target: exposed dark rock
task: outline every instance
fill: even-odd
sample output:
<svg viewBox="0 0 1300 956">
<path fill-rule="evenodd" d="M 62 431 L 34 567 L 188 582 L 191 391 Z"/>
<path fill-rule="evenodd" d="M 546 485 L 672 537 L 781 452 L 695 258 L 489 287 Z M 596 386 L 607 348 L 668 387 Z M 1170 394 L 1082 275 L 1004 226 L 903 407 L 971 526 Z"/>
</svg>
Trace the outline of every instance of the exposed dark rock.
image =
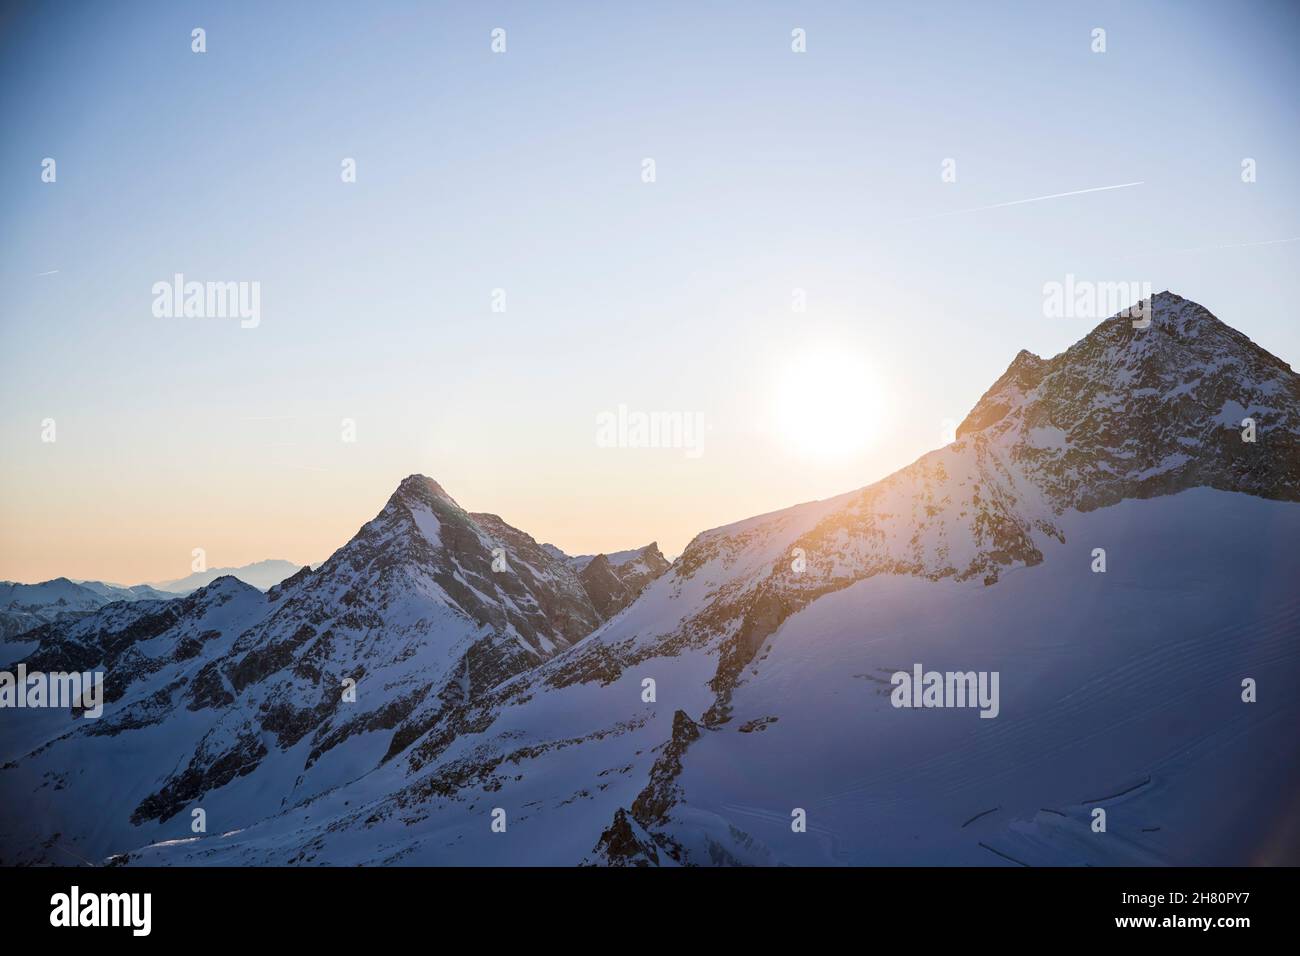
<svg viewBox="0 0 1300 956">
<path fill-rule="evenodd" d="M 668 812 L 680 797 L 680 790 L 674 782 L 681 769 L 681 760 L 690 744 L 701 736 L 699 728 L 681 709 L 674 713 L 672 734 L 670 740 L 666 743 L 651 770 L 649 782 L 632 804 L 632 815 L 638 823 L 648 828 L 665 820 Z"/>
<path fill-rule="evenodd" d="M 204 793 L 225 785 L 235 778 L 252 772 L 268 752 L 256 734 L 246 730 L 228 747 L 215 747 L 210 735 L 201 742 L 199 748 L 184 771 L 171 777 L 159 791 L 144 799 L 132 814 L 131 823 L 139 824 L 149 820 L 165 821 L 178 813 Z"/>
<path fill-rule="evenodd" d="M 603 831 L 590 857 L 583 861 L 584 866 L 646 867 L 660 865 L 659 854 L 654 842 L 646 836 L 642 830 L 623 808 L 619 807 L 610 826 Z"/>
</svg>

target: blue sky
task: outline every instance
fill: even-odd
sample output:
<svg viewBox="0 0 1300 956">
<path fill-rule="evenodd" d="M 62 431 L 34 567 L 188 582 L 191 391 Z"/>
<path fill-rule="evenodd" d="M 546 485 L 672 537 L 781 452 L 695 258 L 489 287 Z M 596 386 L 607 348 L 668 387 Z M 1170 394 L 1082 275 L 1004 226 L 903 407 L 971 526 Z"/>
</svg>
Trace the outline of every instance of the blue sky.
<svg viewBox="0 0 1300 956">
<path fill-rule="evenodd" d="M 219 565 L 276 557 L 320 561 L 376 512 L 404 474 L 428 472 L 471 510 L 488 510 L 572 552 L 627 548 L 655 538 L 672 554 L 703 528 L 868 484 L 938 444 L 943 419 L 960 420 L 1021 347 L 1051 356 L 1088 332 L 1092 322 L 1044 318 L 1042 285 L 1070 274 L 1099 281 L 1146 281 L 1196 300 L 1293 365 L 1300 352 L 1300 241 L 1300 220 L 1298 7 L 1286 3 L 944 4 L 729 3 L 681 4 L 174 3 L 49 3 L 8 9 L 0 25 L 0 442 L 0 578 L 93 577 L 130 581 L 183 576 L 198 545 Z M 809 347 L 861 357 L 873 378 L 873 441 L 833 460 L 809 460 L 773 426 L 771 407 L 787 358 Z M 595 446 L 595 416 L 618 406 L 703 413 L 710 426 L 704 455 Z M 153 317 L 151 285 L 178 272 L 195 279 L 260 282 L 262 323 Z M 959 210 L 1132 181 L 1139 186 L 973 212 Z M 42 158 L 57 159 L 58 182 L 40 182 Z M 357 183 L 340 182 L 342 158 L 357 159 Z M 342 418 L 357 422 L 357 443 L 338 441 Z M 190 52 L 192 28 L 207 30 L 207 53 Z M 492 28 L 507 30 L 507 53 L 490 52 Z M 790 52 L 794 27 L 807 30 L 807 54 Z M 807 312 L 791 312 L 791 289 L 806 289 Z M 56 419 L 58 442 L 40 442 L 43 419 Z M 1240 181 L 1244 157 L 1257 160 L 1257 182 Z M 492 289 L 506 289 L 507 312 L 490 311 Z M 657 182 L 641 182 L 642 158 L 655 158 Z M 1093 28 L 1106 29 L 1107 52 L 1090 51 Z M 957 182 L 941 182 L 943 159 L 956 159 Z"/>
</svg>

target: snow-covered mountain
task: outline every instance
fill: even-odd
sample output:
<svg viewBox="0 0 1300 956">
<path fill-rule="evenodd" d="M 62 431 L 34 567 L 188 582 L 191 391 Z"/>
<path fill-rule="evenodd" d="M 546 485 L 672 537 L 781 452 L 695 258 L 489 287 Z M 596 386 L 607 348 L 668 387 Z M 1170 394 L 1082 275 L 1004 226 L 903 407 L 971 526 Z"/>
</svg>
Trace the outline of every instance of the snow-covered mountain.
<svg viewBox="0 0 1300 956">
<path fill-rule="evenodd" d="M 52 821 L 81 854 L 102 855 L 123 839 L 133 845 L 142 833 L 158 832 L 196 798 L 217 791 L 208 805 L 270 814 L 289 800 L 304 799 L 378 765 L 433 729 L 454 726 L 467 706 L 493 687 L 573 645 L 603 621 L 572 568 L 494 514 L 469 514 L 428 477 L 412 476 L 403 481 L 379 515 L 316 571 L 306 568 L 264 593 L 227 575 L 183 598 L 113 605 L 87 618 L 52 622 L 0 646 L 0 661 L 23 659 L 32 672 L 104 670 L 108 707 L 102 720 L 68 724 L 66 712 L 25 712 L 0 726 L 0 760 L 11 773 L 0 773 L 5 805 L 37 799 L 43 809 L 7 823 L 23 832 L 0 837 L 0 843 L 45 841 Z M 96 837 L 79 837 L 76 789 L 58 785 L 47 795 L 25 793 L 29 773 L 61 775 L 60 766 L 112 760 L 120 750 L 145 757 L 155 771 L 95 791 L 106 820 L 86 822 Z"/>
<path fill-rule="evenodd" d="M 110 602 L 118 600 L 165 599 L 173 597 L 172 593 L 163 591 L 146 584 L 134 585 L 129 586 L 88 580 L 77 580 L 76 583 L 98 594 Z"/>
<path fill-rule="evenodd" d="M 1087 511 L 1129 498 L 1147 498 L 1195 487 L 1208 487 L 1294 502 L 1300 495 L 1296 464 L 1300 456 L 1297 379 L 1291 368 L 1195 303 L 1167 292 L 1155 296 L 1153 323 L 1143 330 L 1118 320 L 1106 323 L 1061 355 L 1046 361 L 1023 350 L 956 431 L 958 437 L 982 435 L 1045 490 L 1055 508 L 1074 507 Z M 1255 441 L 1242 440 L 1245 420 L 1257 423 Z"/>
<path fill-rule="evenodd" d="M 961 425 L 956 440 L 874 485 L 702 533 L 628 605 L 601 609 L 567 556 L 488 515 L 467 515 L 431 480 L 409 477 L 377 517 L 315 573 L 306 569 L 265 595 L 225 578 L 180 601 L 120 605 L 23 635 L 29 667 L 106 667 L 112 701 L 98 722 L 49 711 L 7 712 L 0 721 L 0 807 L 0 858 L 9 863 L 87 858 L 151 864 L 445 863 L 638 865 L 928 863 L 1015 865 L 1300 862 L 1292 799 L 1300 783 L 1296 687 L 1300 677 L 1300 376 L 1194 303 L 1161 292 L 1147 329 L 1117 316 L 1050 361 L 1022 352 Z M 926 670 L 998 673 L 1001 699 L 994 720 L 967 708 L 895 708 L 890 676 L 920 663 Z M 207 833 L 191 832 L 193 810 L 205 810 Z M 356 680 L 355 702 L 340 696 L 344 679 Z M 1093 831 L 1096 809 L 1107 811 L 1106 832 Z"/>
<path fill-rule="evenodd" d="M 230 576 L 264 591 L 278 584 L 298 571 L 300 566 L 291 562 L 279 559 L 268 559 L 241 566 L 216 568 L 194 573 L 178 579 L 155 583 L 151 586 L 159 591 L 175 594 L 187 594 L 211 583 L 221 577 Z"/>
<path fill-rule="evenodd" d="M 133 601 L 167 596 L 146 585 L 128 587 L 95 581 L 72 581 L 66 578 L 58 578 L 36 584 L 24 584 L 13 582 L 0 582 L 0 640 L 10 638 L 48 622 L 76 619 L 114 601 Z"/>
</svg>

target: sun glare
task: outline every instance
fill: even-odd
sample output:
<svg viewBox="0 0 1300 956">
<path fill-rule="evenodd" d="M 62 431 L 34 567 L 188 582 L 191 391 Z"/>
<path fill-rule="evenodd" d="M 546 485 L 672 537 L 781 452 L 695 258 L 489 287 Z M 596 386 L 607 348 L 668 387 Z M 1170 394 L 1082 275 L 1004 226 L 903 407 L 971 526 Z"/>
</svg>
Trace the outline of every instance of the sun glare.
<svg viewBox="0 0 1300 956">
<path fill-rule="evenodd" d="M 783 368 L 778 385 L 775 418 L 779 434 L 789 449 L 803 457 L 825 460 L 841 459 L 867 448 L 878 434 L 885 412 L 878 377 L 867 361 L 850 351 L 829 346 L 823 346 L 794 355 Z"/>
</svg>

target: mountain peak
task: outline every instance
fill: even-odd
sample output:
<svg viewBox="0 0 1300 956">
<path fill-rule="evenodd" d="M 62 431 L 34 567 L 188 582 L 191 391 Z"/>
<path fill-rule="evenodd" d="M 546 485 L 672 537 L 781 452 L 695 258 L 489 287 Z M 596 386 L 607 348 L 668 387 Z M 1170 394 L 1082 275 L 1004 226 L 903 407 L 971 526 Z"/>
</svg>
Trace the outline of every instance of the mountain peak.
<svg viewBox="0 0 1300 956">
<path fill-rule="evenodd" d="M 448 503 L 458 508 L 459 504 L 433 479 L 421 474 L 416 473 L 408 476 L 402 480 L 392 497 L 408 502 L 419 502 L 427 504 L 433 504 L 438 501 Z"/>
<path fill-rule="evenodd" d="M 260 594 L 260 590 L 230 574 L 222 574 L 206 585 L 197 589 L 195 593 L 210 596 L 247 593 Z"/>
<path fill-rule="evenodd" d="M 589 571 L 603 571 L 608 572 L 611 568 L 608 556 L 602 553 L 592 558 L 583 570 L 584 574 Z"/>
<path fill-rule="evenodd" d="M 1201 305 L 1167 290 L 1152 295 L 1150 304 L 1152 326 L 1182 336 L 1195 337 L 1207 329 L 1225 329 L 1229 328 L 1212 313 Z"/>
<path fill-rule="evenodd" d="M 1200 485 L 1295 501 L 1300 489 L 1300 382 L 1288 366 L 1197 303 L 1166 290 L 1151 296 L 1148 323 L 1124 312 L 1107 319 L 1064 352 L 1044 361 L 1023 349 L 956 430 L 959 440 L 978 433 L 1033 473 L 1058 506 L 1072 505 L 1087 510 L 1126 498 L 1150 497 Z M 1250 421 L 1253 430 L 1245 441 L 1240 433 Z"/>
</svg>

